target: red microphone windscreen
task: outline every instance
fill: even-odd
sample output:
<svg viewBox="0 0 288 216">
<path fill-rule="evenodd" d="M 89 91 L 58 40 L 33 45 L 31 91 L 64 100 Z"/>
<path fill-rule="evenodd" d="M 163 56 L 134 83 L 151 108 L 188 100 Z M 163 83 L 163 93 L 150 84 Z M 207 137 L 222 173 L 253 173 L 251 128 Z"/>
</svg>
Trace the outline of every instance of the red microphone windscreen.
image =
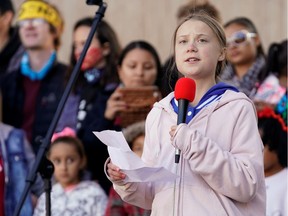
<svg viewBox="0 0 288 216">
<path fill-rule="evenodd" d="M 194 100 L 195 96 L 196 88 L 196 84 L 194 80 L 189 78 L 182 77 L 176 82 L 175 89 L 174 93 L 175 95 L 176 100 L 183 99 L 187 100 L 191 102 Z"/>
</svg>

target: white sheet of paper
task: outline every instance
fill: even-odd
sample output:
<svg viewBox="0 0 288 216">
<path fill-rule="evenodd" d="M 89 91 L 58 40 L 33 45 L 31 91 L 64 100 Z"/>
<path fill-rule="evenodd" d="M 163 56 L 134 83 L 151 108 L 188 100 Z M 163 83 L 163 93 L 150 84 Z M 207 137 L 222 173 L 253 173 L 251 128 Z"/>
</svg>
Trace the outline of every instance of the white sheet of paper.
<svg viewBox="0 0 288 216">
<path fill-rule="evenodd" d="M 108 146 L 108 150 L 111 161 L 121 169 L 127 176 L 125 180 L 127 182 L 143 182 L 166 181 L 173 181 L 179 177 L 175 174 L 162 167 L 149 167 L 133 152 L 131 150 L 122 132 L 120 132 L 109 130 L 105 130 L 100 132 L 93 132 L 95 136 L 97 136 L 104 144 Z"/>
</svg>

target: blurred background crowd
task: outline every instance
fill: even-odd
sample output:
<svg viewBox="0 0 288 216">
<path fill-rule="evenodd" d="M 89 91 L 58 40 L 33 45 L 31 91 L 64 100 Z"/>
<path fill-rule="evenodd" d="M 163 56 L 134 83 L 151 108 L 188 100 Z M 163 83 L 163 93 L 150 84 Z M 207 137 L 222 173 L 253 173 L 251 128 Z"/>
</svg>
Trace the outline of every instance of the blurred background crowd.
<svg viewBox="0 0 288 216">
<path fill-rule="evenodd" d="M 145 133 L 144 120 L 124 127 L 119 114 L 132 106 L 125 101 L 120 90 L 124 87 L 128 88 L 156 86 L 159 92 L 157 100 L 173 91 L 175 83 L 180 76 L 174 63 L 172 44 L 172 32 L 176 25 L 190 13 L 203 10 L 224 26 L 227 42 L 227 65 L 218 80 L 232 84 L 254 101 L 259 120 L 259 131 L 265 147 L 264 154 L 265 176 L 267 180 L 267 215 L 275 215 L 275 211 L 281 211 L 281 215 L 287 215 L 287 153 L 287 2 L 283 0 L 234 1 L 182 0 L 117 1 L 107 0 L 108 8 L 103 21 L 99 24 L 80 69 L 80 73 L 69 95 L 56 128 L 47 157 L 54 163 L 55 171 L 52 198 L 52 215 L 58 215 L 62 212 L 75 210 L 85 202 L 90 204 L 82 206 L 79 215 L 113 215 L 149 215 L 150 212 L 125 203 L 118 197 L 104 173 L 104 164 L 108 156 L 107 148 L 93 135 L 91 131 L 114 130 L 123 131 L 128 143 L 133 151 L 141 156 Z M 85 1 L 57 0 L 52 1 L 30 0 L 0 0 L 0 50 L 1 126 L 0 139 L 1 144 L 0 165 L 0 215 L 11 215 L 18 200 L 25 183 L 17 181 L 21 174 L 24 180 L 35 159 L 72 72 L 79 58 L 91 28 L 97 6 L 88 6 Z M 22 215 L 45 215 L 45 199 L 42 180 L 39 176 L 35 182 L 22 211 Z"/>
</svg>

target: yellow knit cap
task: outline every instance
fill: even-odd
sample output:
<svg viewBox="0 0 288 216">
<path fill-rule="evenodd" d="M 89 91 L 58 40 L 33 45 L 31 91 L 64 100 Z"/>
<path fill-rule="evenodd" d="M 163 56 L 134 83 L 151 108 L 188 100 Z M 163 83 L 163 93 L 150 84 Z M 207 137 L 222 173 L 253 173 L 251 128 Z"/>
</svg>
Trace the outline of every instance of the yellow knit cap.
<svg viewBox="0 0 288 216">
<path fill-rule="evenodd" d="M 26 20 L 24 19 L 42 18 L 45 20 L 57 29 L 62 28 L 63 22 L 62 24 L 62 19 L 60 15 L 56 9 L 46 2 L 41 0 L 27 0 L 21 5 L 17 20 L 17 21 Z"/>
</svg>

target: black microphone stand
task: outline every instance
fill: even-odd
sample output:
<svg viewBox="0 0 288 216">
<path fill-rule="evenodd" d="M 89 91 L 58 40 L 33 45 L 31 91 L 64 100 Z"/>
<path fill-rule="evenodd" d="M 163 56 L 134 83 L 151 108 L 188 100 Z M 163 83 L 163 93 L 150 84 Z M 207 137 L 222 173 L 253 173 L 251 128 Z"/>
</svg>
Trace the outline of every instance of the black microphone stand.
<svg viewBox="0 0 288 216">
<path fill-rule="evenodd" d="M 99 8 L 95 15 L 91 29 L 84 47 L 79 59 L 76 64 L 59 103 L 51 123 L 44 139 L 40 147 L 36 156 L 35 162 L 26 179 L 25 188 L 15 209 L 14 216 L 19 216 L 20 212 L 26 198 L 31 188 L 37 177 L 37 173 L 41 171 L 40 175 L 44 178 L 46 197 L 46 216 L 50 216 L 51 212 L 50 204 L 51 182 L 51 177 L 53 173 L 54 168 L 50 167 L 54 165 L 46 158 L 46 153 L 52 136 L 54 132 L 63 109 L 67 99 L 76 80 L 79 74 L 80 68 L 92 40 L 95 34 L 98 24 L 104 16 L 107 6 L 106 2 L 91 0 L 87 0 L 87 5 L 99 5 Z"/>
</svg>

